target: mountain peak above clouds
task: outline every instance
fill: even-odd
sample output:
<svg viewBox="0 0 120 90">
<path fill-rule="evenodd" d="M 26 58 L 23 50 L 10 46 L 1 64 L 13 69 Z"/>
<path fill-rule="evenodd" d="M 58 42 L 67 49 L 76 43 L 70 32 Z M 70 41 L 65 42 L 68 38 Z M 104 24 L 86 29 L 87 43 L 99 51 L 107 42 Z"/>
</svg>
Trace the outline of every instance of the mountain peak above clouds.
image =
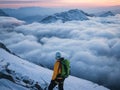
<svg viewBox="0 0 120 90">
<path fill-rule="evenodd" d="M 51 15 L 45 18 L 40 21 L 42 23 L 50 23 L 55 22 L 59 20 L 62 20 L 60 21 L 65 22 L 75 20 L 80 20 L 81 21 L 86 20 L 90 20 L 86 17 L 89 15 L 81 10 L 75 9 L 73 9 L 71 10 L 59 13 L 57 13 L 53 15 Z"/>
<path fill-rule="evenodd" d="M 116 15 L 114 14 L 110 11 L 108 11 L 103 13 L 99 16 L 102 17 L 112 16 Z"/>
<path fill-rule="evenodd" d="M 8 16 L 1 8 L 0 10 L 0 16 Z"/>
</svg>

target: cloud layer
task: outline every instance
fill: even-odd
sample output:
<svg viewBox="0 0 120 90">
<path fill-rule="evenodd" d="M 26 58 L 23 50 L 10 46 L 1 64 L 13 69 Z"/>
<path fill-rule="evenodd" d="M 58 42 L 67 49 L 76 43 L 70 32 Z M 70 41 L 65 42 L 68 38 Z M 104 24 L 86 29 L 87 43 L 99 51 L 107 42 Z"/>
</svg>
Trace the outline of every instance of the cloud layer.
<svg viewBox="0 0 120 90">
<path fill-rule="evenodd" d="M 60 51 L 64 57 L 70 60 L 71 64 L 71 74 L 75 76 L 93 81 L 108 87 L 113 88 L 120 88 L 120 77 L 119 79 L 120 73 L 120 14 L 115 16 L 108 17 L 104 18 L 96 17 L 88 18 L 91 20 L 83 21 L 74 21 L 63 23 L 59 22 L 48 24 L 32 23 L 32 24 L 17 26 L 19 27 L 14 28 L 14 32 L 12 31 L 8 33 L 0 33 L 0 35 L 3 39 L 0 38 L 0 40 L 6 44 L 11 50 L 24 58 L 28 59 L 30 61 L 49 68 L 53 68 L 53 67 L 55 60 L 55 53 L 56 51 Z"/>
</svg>

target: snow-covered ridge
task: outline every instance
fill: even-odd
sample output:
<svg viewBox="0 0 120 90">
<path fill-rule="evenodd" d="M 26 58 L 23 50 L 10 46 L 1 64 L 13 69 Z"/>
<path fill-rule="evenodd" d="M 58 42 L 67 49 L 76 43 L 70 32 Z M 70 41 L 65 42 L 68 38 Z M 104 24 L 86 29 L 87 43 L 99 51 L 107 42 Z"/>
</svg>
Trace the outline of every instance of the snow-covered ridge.
<svg viewBox="0 0 120 90">
<path fill-rule="evenodd" d="M 1 8 L 0 10 L 0 16 L 8 16 Z"/>
<path fill-rule="evenodd" d="M 49 84 L 50 80 L 51 80 L 52 72 L 51 70 L 44 68 L 29 62 L 18 57 L 14 55 L 13 55 L 2 48 L 0 46 L 0 62 L 1 60 L 0 66 L 1 66 L 3 66 L 7 63 L 9 63 L 8 69 L 14 71 L 20 75 L 20 76 L 23 75 L 21 76 L 26 76 L 35 81 L 38 81 L 41 86 L 41 87 L 45 87 L 46 83 Z M 96 84 L 86 80 L 81 79 L 71 76 L 69 76 L 65 81 L 65 87 L 64 85 L 65 90 L 110 90 L 102 86 L 100 86 Z M 16 85 L 18 86 L 12 84 L 15 84 L 11 82 L 4 79 L 0 79 L 0 85 L 2 86 L 1 90 L 3 90 L 6 88 L 4 87 L 9 87 L 9 85 L 10 85 L 14 86 L 9 88 L 12 88 L 14 90 L 19 90 L 20 88 L 24 88 L 26 90 L 28 89 L 23 87 L 18 88 L 18 89 L 16 88 L 20 86 Z M 5 85 L 8 85 L 6 86 L 2 85 L 1 82 L 3 81 Z M 1 67 L 0 68 L 1 68 L 0 71 L 1 72 L 2 72 L 2 68 Z M 6 89 L 9 90 L 11 89 Z M 9 83 L 11 84 L 8 84 Z"/>
<path fill-rule="evenodd" d="M 65 12 L 57 13 L 53 15 L 51 15 L 47 17 L 40 21 L 43 23 L 50 23 L 55 22 L 59 20 L 61 20 L 63 22 L 75 20 L 80 20 L 81 21 L 85 20 L 89 20 L 87 17 L 88 14 L 84 12 L 81 10 L 75 9 L 73 9 Z"/>
<path fill-rule="evenodd" d="M 100 17 L 105 17 L 110 16 L 114 16 L 116 15 L 111 12 L 112 11 L 107 11 L 107 12 L 101 14 Z"/>
</svg>

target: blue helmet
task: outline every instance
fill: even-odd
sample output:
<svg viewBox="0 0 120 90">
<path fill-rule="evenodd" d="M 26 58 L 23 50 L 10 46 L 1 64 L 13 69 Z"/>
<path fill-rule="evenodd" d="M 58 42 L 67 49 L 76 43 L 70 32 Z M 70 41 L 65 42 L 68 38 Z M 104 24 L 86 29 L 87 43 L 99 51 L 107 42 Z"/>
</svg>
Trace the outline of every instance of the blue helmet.
<svg viewBox="0 0 120 90">
<path fill-rule="evenodd" d="M 61 53 L 60 52 L 56 52 L 56 56 L 55 57 L 56 59 L 60 59 L 61 57 Z"/>
</svg>

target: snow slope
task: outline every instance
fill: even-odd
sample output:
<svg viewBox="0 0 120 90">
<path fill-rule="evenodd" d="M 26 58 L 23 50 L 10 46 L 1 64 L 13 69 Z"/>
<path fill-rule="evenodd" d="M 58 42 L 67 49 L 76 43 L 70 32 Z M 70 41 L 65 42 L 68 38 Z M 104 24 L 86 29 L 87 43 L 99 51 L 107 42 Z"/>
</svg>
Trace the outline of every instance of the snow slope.
<svg viewBox="0 0 120 90">
<path fill-rule="evenodd" d="M 10 63 L 9 67 L 7 67 L 11 70 L 13 70 L 18 73 L 19 73 L 23 76 L 27 76 L 35 81 L 37 81 L 41 84 L 39 85 L 44 85 L 46 81 L 48 83 L 49 83 L 51 79 L 52 75 L 52 71 L 48 69 L 44 68 L 29 62 L 18 57 L 9 53 L 3 49 L 1 47 L 0 50 L 0 62 L 1 62 L 3 59 L 4 63 L 0 63 L 0 66 L 2 66 L 6 61 L 6 63 Z M 65 90 L 108 90 L 108 89 L 102 86 L 100 86 L 96 84 L 86 80 L 81 79 L 71 76 L 69 76 L 65 81 L 65 87 L 64 85 Z M 0 79 L 0 87 L 2 87 L 2 90 L 10 90 L 11 87 L 14 90 L 28 90 L 24 88 L 25 89 L 19 89 L 24 87 L 21 87 L 17 85 L 16 85 L 13 83 L 4 79 Z M 12 86 L 12 87 L 9 86 L 13 85 Z M 18 89 L 15 89 L 16 88 Z"/>
<path fill-rule="evenodd" d="M 26 88 L 19 85 L 15 84 L 12 82 L 8 80 L 4 79 L 0 79 L 0 90 L 30 90 Z"/>
</svg>

